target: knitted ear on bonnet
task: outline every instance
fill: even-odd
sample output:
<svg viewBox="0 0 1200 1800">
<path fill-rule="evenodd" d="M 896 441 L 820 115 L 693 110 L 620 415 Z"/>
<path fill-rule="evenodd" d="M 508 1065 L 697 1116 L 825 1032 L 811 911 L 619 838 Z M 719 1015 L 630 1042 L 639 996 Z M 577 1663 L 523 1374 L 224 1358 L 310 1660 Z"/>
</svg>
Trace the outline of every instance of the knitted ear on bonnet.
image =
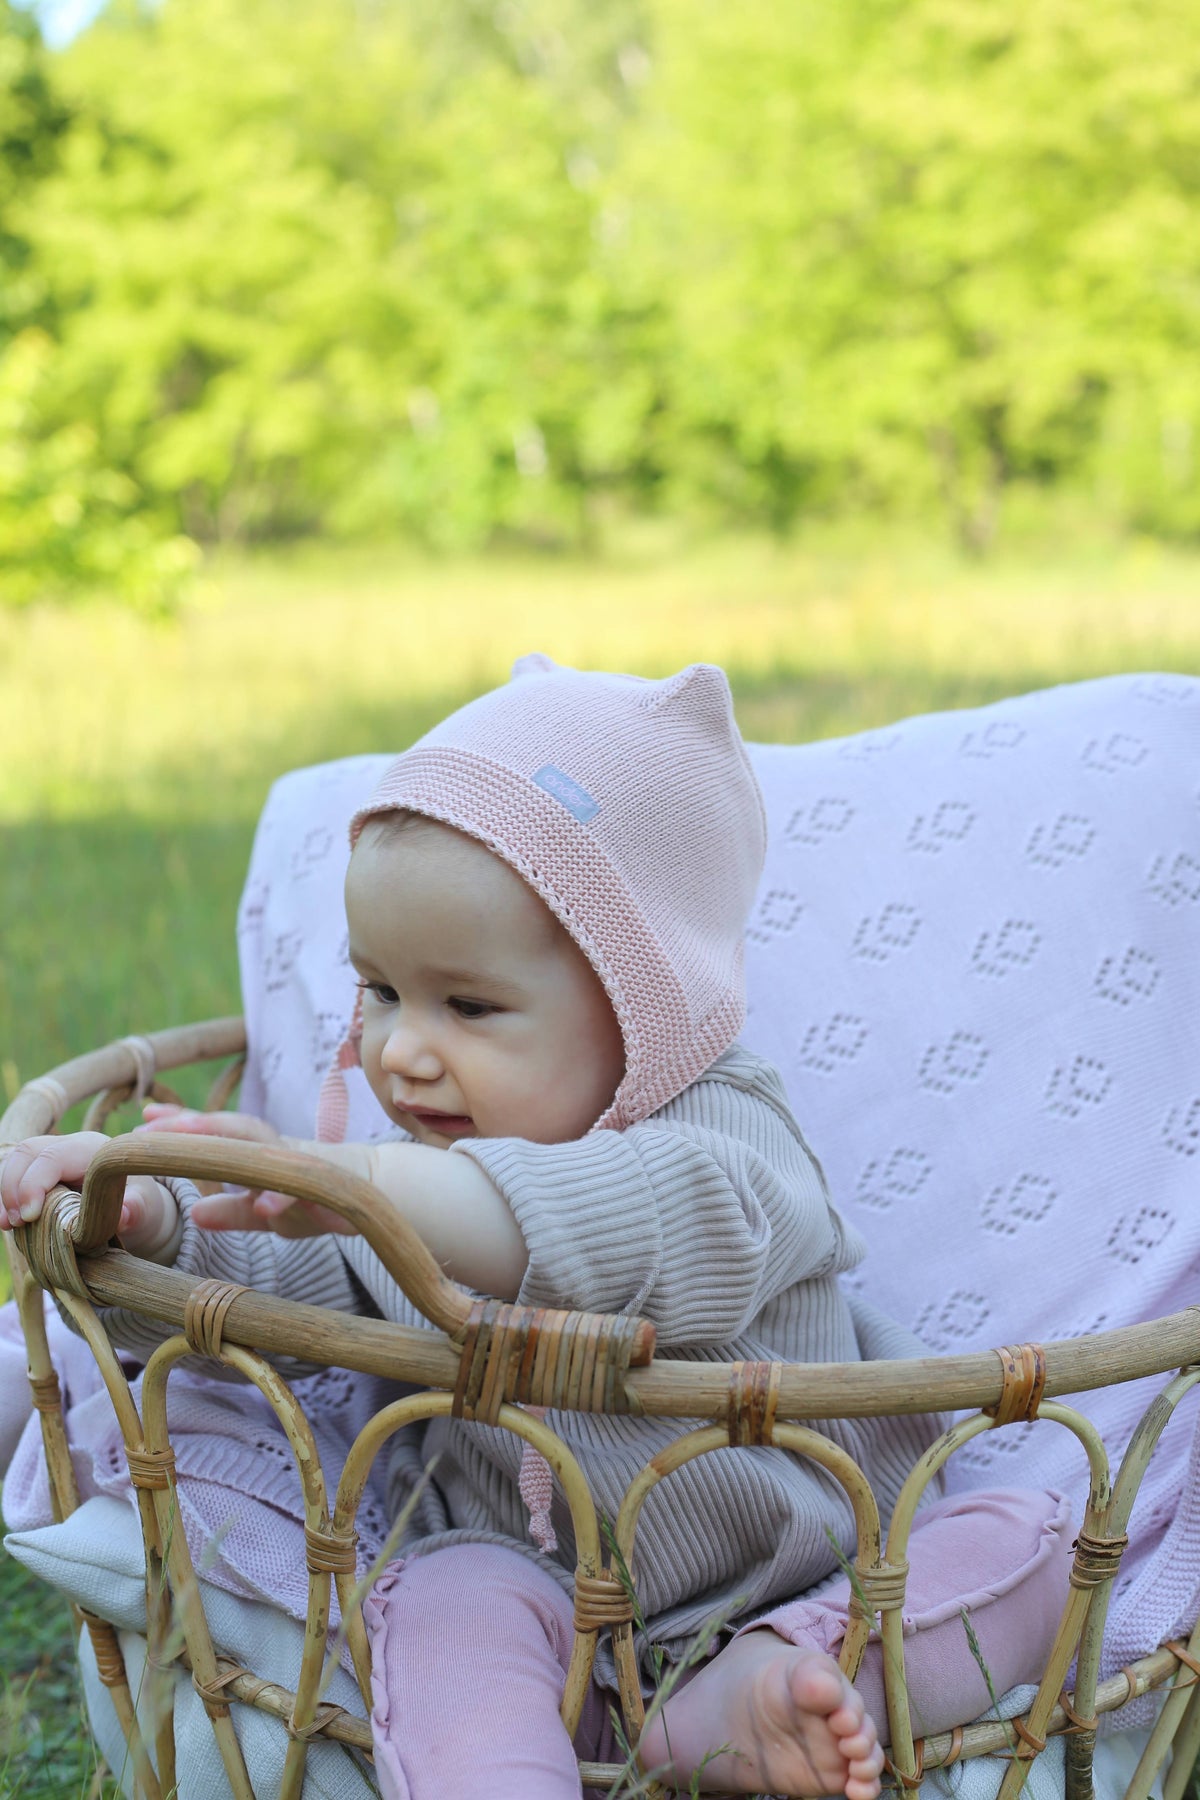
<svg viewBox="0 0 1200 1800">
<path fill-rule="evenodd" d="M 623 1035 L 626 1069 L 613 1101 L 591 1129 L 623 1129 L 649 1116 L 689 1086 L 734 1040 L 744 1020 L 743 931 L 765 854 L 765 817 L 761 796 L 735 723 L 727 680 L 718 668 L 696 664 L 664 682 L 560 668 L 541 655 L 518 661 L 511 682 L 454 713 L 390 766 L 373 798 L 350 823 L 351 846 L 371 816 L 399 809 L 428 816 L 474 837 L 513 868 L 540 896 L 587 957 L 611 1000 Z M 342 1141 L 349 1113 L 344 1071 L 360 1062 L 361 991 L 348 1031 L 320 1088 L 317 1139 Z M 553 1476 L 543 1456 L 525 1443 L 518 1482 L 534 1539 L 545 1552 L 557 1547 L 550 1514 Z"/>
</svg>

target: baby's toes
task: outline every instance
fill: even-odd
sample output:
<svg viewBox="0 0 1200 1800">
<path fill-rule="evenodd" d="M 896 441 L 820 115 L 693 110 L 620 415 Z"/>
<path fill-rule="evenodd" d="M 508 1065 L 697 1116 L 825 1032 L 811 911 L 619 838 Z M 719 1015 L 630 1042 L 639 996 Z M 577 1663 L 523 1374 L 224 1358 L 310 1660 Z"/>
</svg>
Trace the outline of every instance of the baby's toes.
<svg viewBox="0 0 1200 1800">
<path fill-rule="evenodd" d="M 879 1792 L 880 1778 L 884 1765 L 884 1755 L 882 1747 L 872 1733 L 870 1745 L 863 1753 L 853 1752 L 846 1755 L 847 1771 L 847 1794 L 850 1800 L 872 1800 L 872 1796 Z M 850 1795 L 850 1782 L 863 1791 L 856 1795 Z"/>
<path fill-rule="evenodd" d="M 875 1724 L 864 1712 L 860 1716 L 849 1715 L 843 1724 L 843 1714 L 833 1715 L 829 1722 L 842 1753 L 848 1761 L 869 1756 L 878 1749 L 878 1739 Z"/>
<path fill-rule="evenodd" d="M 855 1774 L 879 1775 L 884 1765 L 884 1750 L 872 1731 L 863 1749 L 858 1749 L 844 1742 L 838 1745 L 845 1759 Z"/>
<path fill-rule="evenodd" d="M 835 1734 L 839 1734 L 837 1721 L 845 1717 L 845 1723 L 853 1729 L 861 1712 L 861 1702 L 832 1659 L 818 1653 L 812 1653 L 796 1659 L 789 1668 L 788 1685 L 792 1704 L 799 1712 L 822 1718 Z"/>
<path fill-rule="evenodd" d="M 880 1790 L 879 1778 L 883 1767 L 883 1751 L 878 1739 L 874 1723 L 865 1713 L 855 1721 L 854 1729 L 844 1733 L 835 1727 L 837 1747 L 845 1766 L 844 1792 L 849 1800 L 873 1800 Z"/>
</svg>

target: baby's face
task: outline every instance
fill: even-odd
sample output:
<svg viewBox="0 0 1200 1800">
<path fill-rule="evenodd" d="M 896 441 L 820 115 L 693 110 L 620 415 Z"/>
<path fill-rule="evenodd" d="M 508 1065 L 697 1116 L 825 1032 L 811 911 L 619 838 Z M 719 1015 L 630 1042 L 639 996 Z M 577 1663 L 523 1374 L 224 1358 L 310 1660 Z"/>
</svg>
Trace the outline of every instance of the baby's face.
<svg viewBox="0 0 1200 1800">
<path fill-rule="evenodd" d="M 350 956 L 364 990 L 361 1059 L 369 1084 L 390 1118 L 423 1143 L 443 1148 L 459 1138 L 512 1136 L 550 1144 L 582 1137 L 609 1106 L 625 1070 L 621 1031 L 603 987 L 585 957 L 536 894 L 508 866 L 473 839 L 435 822 L 417 818 L 402 825 L 367 822 L 352 856 L 345 886 Z"/>
</svg>

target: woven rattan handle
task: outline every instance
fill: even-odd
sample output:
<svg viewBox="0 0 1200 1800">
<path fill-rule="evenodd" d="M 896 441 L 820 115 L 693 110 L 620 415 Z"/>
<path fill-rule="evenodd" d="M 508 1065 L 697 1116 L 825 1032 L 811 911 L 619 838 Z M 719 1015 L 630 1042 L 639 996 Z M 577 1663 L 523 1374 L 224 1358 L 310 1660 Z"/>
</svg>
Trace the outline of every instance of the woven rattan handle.
<svg viewBox="0 0 1200 1800">
<path fill-rule="evenodd" d="M 318 1158 L 279 1147 L 230 1139 L 158 1133 L 117 1137 L 96 1153 L 86 1175 L 80 1208 L 70 1231 L 78 1253 L 102 1249 L 118 1231 L 126 1177 L 138 1174 L 184 1176 L 279 1192 L 330 1208 L 366 1239 L 390 1275 L 425 1316 L 453 1337 L 463 1333 L 475 1298 L 446 1275 L 420 1237 L 371 1183 Z"/>
<path fill-rule="evenodd" d="M 135 1174 L 184 1176 L 282 1192 L 330 1208 L 367 1241 L 391 1277 L 426 1318 L 461 1343 L 479 1298 L 450 1279 L 415 1230 L 371 1183 L 316 1157 L 272 1145 L 187 1134 L 158 1133 L 117 1137 L 97 1152 L 88 1170 L 77 1215 L 69 1228 L 77 1253 L 105 1248 L 118 1229 L 126 1179 Z M 621 1320 L 622 1327 L 633 1326 L 627 1366 L 646 1366 L 654 1356 L 655 1332 L 648 1320 Z M 571 1315 L 586 1325 L 592 1315 Z"/>
</svg>

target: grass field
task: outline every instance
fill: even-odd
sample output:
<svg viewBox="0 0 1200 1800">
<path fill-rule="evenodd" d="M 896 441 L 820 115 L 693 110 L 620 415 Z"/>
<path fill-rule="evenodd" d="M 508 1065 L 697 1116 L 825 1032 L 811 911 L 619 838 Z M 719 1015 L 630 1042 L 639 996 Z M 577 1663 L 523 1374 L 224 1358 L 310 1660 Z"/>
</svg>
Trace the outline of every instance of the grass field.
<svg viewBox="0 0 1200 1800">
<path fill-rule="evenodd" d="M 255 819 L 271 779 L 290 767 L 361 750 L 400 749 L 453 706 L 504 677 L 513 656 L 536 647 L 565 662 L 660 674 L 691 660 L 721 661 L 731 674 L 741 727 L 750 739 L 789 741 L 846 733 L 919 711 L 975 705 L 1040 686 L 1135 668 L 1200 670 L 1200 556 L 1113 542 L 1090 530 L 972 565 L 915 538 L 862 541 L 846 528 L 783 547 L 751 540 L 689 547 L 646 542 L 600 564 L 506 559 L 447 567 L 397 553 L 317 555 L 216 569 L 200 601 L 169 626 L 102 611 L 0 618 L 0 1097 L 66 1056 L 114 1036 L 237 1009 L 233 917 Z M 65 1615 L 35 1599 L 11 1564 L 0 1568 L 0 1636 L 10 1709 L 0 1712 L 0 1791 L 29 1800 L 80 1800 L 103 1792 L 74 1710 Z"/>
<path fill-rule="evenodd" d="M 504 677 L 514 654 L 539 647 L 563 661 L 659 674 L 690 660 L 718 660 L 729 670 L 745 735 L 782 742 L 845 733 L 917 711 L 979 704 L 1016 691 L 1128 668 L 1200 668 L 1200 559 L 1111 544 L 971 566 L 922 543 L 901 541 L 863 551 L 848 534 L 787 548 L 742 541 L 589 565 L 554 560 L 439 566 L 396 555 L 275 562 L 217 572 L 202 604 L 168 627 L 109 612 L 0 616 L 0 1092 L 103 1038 L 236 1008 L 232 921 L 254 822 L 271 779 L 290 767 L 359 750 L 399 749 L 454 705 Z"/>
</svg>

